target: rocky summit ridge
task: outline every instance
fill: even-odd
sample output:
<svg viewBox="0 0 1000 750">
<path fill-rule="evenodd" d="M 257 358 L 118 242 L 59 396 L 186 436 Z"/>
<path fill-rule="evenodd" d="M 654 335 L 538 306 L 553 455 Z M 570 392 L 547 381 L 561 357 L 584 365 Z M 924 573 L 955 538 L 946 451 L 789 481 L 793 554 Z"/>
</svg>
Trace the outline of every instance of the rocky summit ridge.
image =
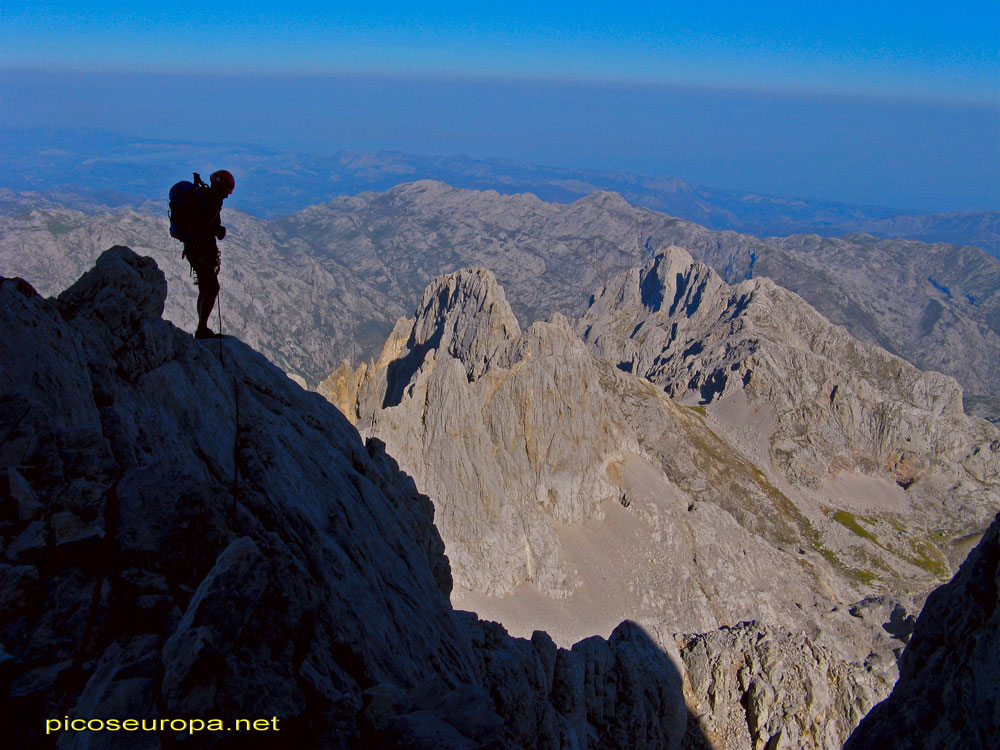
<svg viewBox="0 0 1000 750">
<path fill-rule="evenodd" d="M 932 371 L 922 371 L 874 345 L 856 340 L 843 327 L 833 325 L 795 294 L 762 277 L 729 286 L 713 270 L 676 246 L 657 254 L 645 267 L 620 274 L 598 292 L 576 328 L 598 353 L 622 369 L 649 380 L 680 402 L 702 405 L 721 423 L 739 429 L 751 412 L 757 425 L 766 423 L 767 457 L 790 483 L 815 487 L 825 478 L 843 472 L 888 476 L 909 492 L 925 491 L 963 522 L 985 528 L 997 508 L 996 494 L 1000 483 L 1000 434 L 990 424 L 964 415 L 961 389 L 953 379 Z M 946 487 L 931 486 L 940 475 L 952 478 Z"/>
<path fill-rule="evenodd" d="M 689 719 L 680 675 L 671 660 L 637 624 L 623 623 L 609 639 L 593 638 L 563 649 L 540 631 L 529 640 L 512 638 L 500 626 L 451 609 L 451 574 L 429 501 L 376 440 L 362 441 L 354 428 L 321 397 L 303 390 L 252 349 L 235 340 L 198 342 L 162 319 L 166 282 L 153 260 L 115 246 L 59 298 L 44 299 L 24 280 L 0 278 L 0 435 L 3 561 L 0 565 L 0 664 L 14 718 L 7 730 L 19 746 L 41 746 L 46 716 L 168 718 L 278 716 L 284 741 L 308 747 L 487 748 L 680 747 L 701 732 Z M 234 740 L 216 732 L 188 738 L 146 733 L 142 747 L 230 747 Z M 115 733 L 62 732 L 58 748 L 120 748 Z"/>
</svg>

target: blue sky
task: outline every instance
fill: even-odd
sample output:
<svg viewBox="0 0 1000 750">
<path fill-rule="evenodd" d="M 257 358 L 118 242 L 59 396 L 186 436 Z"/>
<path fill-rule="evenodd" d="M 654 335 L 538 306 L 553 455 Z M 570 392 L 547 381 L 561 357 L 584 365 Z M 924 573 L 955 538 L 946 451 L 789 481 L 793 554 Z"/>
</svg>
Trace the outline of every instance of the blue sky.
<svg viewBox="0 0 1000 750">
<path fill-rule="evenodd" d="M 1000 4 L 993 2 L 682 3 L 298 3 L 292 8 L 252 1 L 128 3 L 4 0 L 0 22 L 0 125 L 79 128 L 158 138 L 249 144 L 316 152 L 398 149 L 417 153 L 504 157 L 557 166 L 623 170 L 673 176 L 716 187 L 926 210 L 1000 209 Z"/>
<path fill-rule="evenodd" d="M 164 69 L 309 72 L 537 76 L 591 80 L 623 80 L 819 92 L 861 92 L 968 101 L 996 101 L 1000 84 L 1000 5 L 995 2 L 768 2 L 637 3 L 591 2 L 436 2 L 266 3 L 254 1 L 78 2 L 3 0 L 1 64 L 7 67 L 44 67 L 52 69 Z"/>
</svg>

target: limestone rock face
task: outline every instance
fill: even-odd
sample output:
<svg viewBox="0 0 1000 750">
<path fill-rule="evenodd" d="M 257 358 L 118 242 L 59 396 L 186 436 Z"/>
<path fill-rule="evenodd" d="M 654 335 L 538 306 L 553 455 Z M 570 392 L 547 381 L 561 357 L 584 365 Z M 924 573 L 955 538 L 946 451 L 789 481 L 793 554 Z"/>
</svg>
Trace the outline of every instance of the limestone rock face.
<svg viewBox="0 0 1000 750">
<path fill-rule="evenodd" d="M 577 328 L 602 356 L 662 387 L 671 397 L 706 406 L 709 413 L 736 426 L 748 409 L 770 420 L 769 458 L 792 484 L 817 487 L 826 477 L 845 471 L 890 478 L 910 493 L 924 493 L 947 505 L 960 526 L 987 526 L 1000 501 L 1000 434 L 992 425 L 964 415 L 960 388 L 953 379 L 933 372 L 922 372 L 885 351 L 852 338 L 842 327 L 834 326 L 794 294 L 761 277 L 730 286 L 681 248 L 670 248 L 643 267 L 620 275 L 598 292 Z M 947 492 L 933 486 L 941 475 L 950 478 Z M 981 484 L 977 489 L 963 481 L 969 476 Z"/>
<path fill-rule="evenodd" d="M 878 676 L 861 665 L 846 663 L 804 635 L 764 628 L 757 622 L 743 622 L 736 626 L 681 639 L 681 653 L 686 669 L 686 685 L 698 726 L 716 748 L 810 748 L 840 750 L 845 737 L 884 692 L 884 683 Z"/>
<path fill-rule="evenodd" d="M 990 747 L 1000 735 L 1000 682 L 996 673 L 1000 660 L 1000 518 L 999 514 L 952 580 L 932 593 L 915 624 L 913 635 L 900 661 L 900 677 L 891 695 L 869 714 L 851 736 L 846 746 L 850 750 L 879 747 L 903 750 L 930 747 L 950 749 Z"/>
<path fill-rule="evenodd" d="M 467 378 L 472 381 L 482 375 L 491 363 L 504 354 L 510 342 L 520 336 L 520 329 L 502 290 L 491 273 L 482 269 L 477 269 L 465 274 L 448 275 L 445 285 L 427 289 L 417 305 L 417 323 L 414 327 L 410 347 L 419 351 L 434 348 L 460 361 L 465 365 Z"/>
<path fill-rule="evenodd" d="M 673 243 L 686 249 L 696 259 L 712 267 L 730 284 L 765 276 L 802 297 L 829 321 L 846 327 L 853 337 L 902 357 L 920 369 L 943 372 L 957 378 L 965 391 L 966 409 L 995 420 L 1000 410 L 995 362 L 1000 344 L 1000 262 L 973 248 L 921 243 L 899 239 L 883 240 L 862 233 L 834 238 L 808 234 L 760 238 L 734 232 L 708 230 L 691 222 L 674 219 L 665 242 L 654 246 L 658 249 Z"/>
<path fill-rule="evenodd" d="M 362 441 L 354 428 L 321 397 L 303 390 L 252 349 L 236 340 L 198 341 L 161 319 L 167 283 L 154 261 L 117 246 L 57 299 L 43 299 L 24 280 L 0 278 L 0 467 L 0 556 L 0 656 L 13 722 L 8 728 L 18 746 L 39 746 L 46 717 L 279 717 L 280 729 L 304 747 L 481 748 L 680 747 L 687 716 L 677 667 L 638 626 L 624 623 L 610 642 L 597 639 L 567 651 L 539 633 L 531 642 L 512 638 L 500 627 L 452 610 L 450 569 L 433 522 L 433 506 L 376 440 Z M 183 738 L 166 732 L 142 736 L 143 748 L 226 746 L 223 732 Z M 57 737 L 59 748 L 119 748 L 118 735 L 64 732 Z"/>
<path fill-rule="evenodd" d="M 432 501 L 456 580 L 452 600 L 525 632 L 537 621 L 563 642 L 609 628 L 623 617 L 640 623 L 668 651 L 676 633 L 703 633 L 681 638 L 684 686 L 698 732 L 721 740 L 723 747 L 762 748 L 783 738 L 789 747 L 837 747 L 869 708 L 888 693 L 920 599 L 949 569 L 947 540 L 978 531 L 984 503 L 996 502 L 991 453 L 982 458 L 981 480 L 968 478 L 976 459 L 962 430 L 993 429 L 963 416 L 956 384 L 942 375 L 925 376 L 940 395 L 922 404 L 905 400 L 925 374 L 903 371 L 912 382 L 900 385 L 893 369 L 883 385 L 878 367 L 905 367 L 899 359 L 851 340 L 794 296 L 761 279 L 734 289 L 678 249 L 604 289 L 577 328 L 590 340 L 589 348 L 561 315 L 519 331 L 491 274 L 478 268 L 447 274 L 428 285 L 413 319 L 399 321 L 379 357 L 353 371 L 341 367 L 326 387 L 363 434 L 379 438 Z M 810 482 L 774 460 L 769 445 L 785 411 L 814 418 L 812 377 L 841 378 L 844 400 L 862 420 L 864 404 L 899 401 L 934 431 L 938 454 L 915 436 L 930 469 L 904 490 L 893 470 L 829 458 L 836 447 L 860 442 L 841 424 L 838 441 L 806 443 L 828 465 Z M 783 295 L 784 328 L 760 311 L 771 295 Z M 959 502 L 944 507 L 924 485 L 966 500 L 971 510 L 953 517 Z M 638 369 L 684 385 L 673 401 Z M 720 687 L 746 661 L 745 683 Z M 914 515 L 947 537 L 939 540 L 912 522 Z M 955 486 L 956 461 L 966 476 L 965 490 Z M 748 359 L 762 373 L 742 381 Z M 691 381 L 717 383 L 703 394 Z M 657 314 L 678 320 L 654 326 Z M 860 359 L 840 361 L 847 351 Z"/>
<path fill-rule="evenodd" d="M 399 322 L 378 361 L 362 369 L 346 391 L 358 393 L 355 403 L 342 405 L 364 431 L 386 441 L 389 450 L 438 503 L 438 523 L 449 541 L 448 554 L 461 587 L 499 595 L 525 580 L 536 580 L 549 591 L 562 592 L 566 577 L 557 558 L 551 520 L 568 523 L 598 514 L 600 502 L 616 495 L 607 477 L 607 467 L 628 443 L 617 409 L 600 385 L 601 372 L 562 316 L 534 325 L 522 333 L 492 273 L 480 269 L 445 275 L 423 293 L 415 320 Z"/>
</svg>

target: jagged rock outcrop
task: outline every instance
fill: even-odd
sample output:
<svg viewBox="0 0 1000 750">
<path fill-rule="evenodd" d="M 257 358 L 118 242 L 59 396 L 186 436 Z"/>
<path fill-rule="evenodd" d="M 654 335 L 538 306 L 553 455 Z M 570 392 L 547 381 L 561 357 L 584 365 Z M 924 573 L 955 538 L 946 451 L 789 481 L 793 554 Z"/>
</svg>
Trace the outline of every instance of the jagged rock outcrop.
<svg viewBox="0 0 1000 750">
<path fill-rule="evenodd" d="M 953 376 L 962 384 L 968 411 L 995 420 L 1000 412 L 1000 382 L 992 363 L 1000 356 L 1000 262 L 975 248 L 892 239 L 884 240 L 862 234 L 831 238 L 812 234 L 759 238 L 733 232 L 711 231 L 690 222 L 672 220 L 668 241 L 655 248 L 676 244 L 720 273 L 729 284 L 764 276 L 802 297 L 828 320 L 846 328 L 853 337 L 906 359 L 919 369 L 937 371 Z"/>
<path fill-rule="evenodd" d="M 768 441 L 768 457 L 791 483 L 816 487 L 825 478 L 843 471 L 890 477 L 909 493 L 929 498 L 922 504 L 945 504 L 958 526 L 935 529 L 955 536 L 961 528 L 985 527 L 1000 504 L 1000 434 L 992 425 L 964 415 L 960 388 L 953 379 L 933 372 L 922 372 L 885 351 L 852 338 L 842 327 L 832 325 L 799 297 L 762 277 L 729 286 L 710 268 L 694 261 L 684 249 L 671 247 L 644 267 L 621 274 L 598 292 L 577 328 L 602 356 L 662 387 L 671 397 L 705 406 L 720 422 L 740 426 L 749 419 L 767 425 L 760 436 Z M 923 518 L 926 527 L 948 520 L 935 513 L 933 519 Z"/>
<path fill-rule="evenodd" d="M 914 750 L 931 747 L 947 750 L 968 750 L 993 746 L 1000 734 L 1000 523 L 999 514 L 951 581 L 931 594 L 915 624 L 912 637 L 900 660 L 900 677 L 890 696 L 872 710 L 851 736 L 845 748 L 851 750 L 879 747 L 889 750 Z"/>
<path fill-rule="evenodd" d="M 595 639 L 561 650 L 541 632 L 529 641 L 509 637 L 501 627 L 450 609 L 450 573 L 429 502 L 374 439 L 363 443 L 348 422 L 320 397 L 302 390 L 271 364 L 239 341 L 196 341 L 162 319 L 166 281 L 153 261 L 116 246 L 58 299 L 43 299 L 22 279 L 0 279 L 0 452 L 3 561 L 0 565 L 0 664 L 13 720 L 7 729 L 20 746 L 42 746 L 45 717 L 202 718 L 279 717 L 282 740 L 308 747 L 491 748 L 679 747 L 687 724 L 679 672 L 640 627 L 624 622 L 609 640 Z M 230 746 L 237 734 L 207 733 L 190 738 L 144 732 L 142 746 Z M 120 748 L 120 733 L 61 732 L 58 748 Z"/>
<path fill-rule="evenodd" d="M 680 649 L 685 666 L 691 708 L 697 717 L 695 723 L 715 748 L 815 748 L 825 750 L 840 750 L 845 738 L 877 701 L 885 687 L 878 675 L 861 665 L 846 663 L 805 635 L 765 628 L 755 622 L 743 622 L 732 628 L 723 628 L 703 635 L 681 637 Z"/>
<path fill-rule="evenodd" d="M 340 391 L 357 393 L 354 404 L 341 404 L 366 434 L 379 436 L 416 481 L 438 503 L 437 522 L 445 534 L 455 574 L 462 588 L 500 595 L 526 579 L 536 581 L 553 593 L 565 591 L 565 571 L 560 567 L 551 520 L 569 524 L 598 513 L 601 501 L 618 496 L 607 476 L 608 466 L 630 442 L 600 381 L 603 376 L 563 317 L 532 325 L 523 335 L 499 285 L 489 271 L 478 269 L 446 275 L 428 287 L 418 305 L 416 319 L 398 322 L 378 361 L 363 367 Z M 338 391 L 331 383 L 320 386 L 321 393 Z M 541 391 L 551 396 L 543 401 L 534 397 Z M 332 380 L 345 383 L 342 372 Z"/>
</svg>

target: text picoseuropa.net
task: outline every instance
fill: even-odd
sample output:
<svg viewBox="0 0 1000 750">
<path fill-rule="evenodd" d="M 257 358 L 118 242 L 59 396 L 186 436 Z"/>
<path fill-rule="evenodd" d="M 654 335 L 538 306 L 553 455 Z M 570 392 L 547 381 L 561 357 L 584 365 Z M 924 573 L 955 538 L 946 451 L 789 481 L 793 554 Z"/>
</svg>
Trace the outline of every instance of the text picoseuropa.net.
<svg viewBox="0 0 1000 750">
<path fill-rule="evenodd" d="M 169 732 L 193 734 L 204 731 L 280 731 L 278 717 L 234 720 L 185 718 L 166 719 L 162 718 L 150 719 L 90 718 L 71 718 L 67 715 L 60 719 L 54 718 L 45 719 L 46 735 L 64 731 L 124 732 Z"/>
</svg>

